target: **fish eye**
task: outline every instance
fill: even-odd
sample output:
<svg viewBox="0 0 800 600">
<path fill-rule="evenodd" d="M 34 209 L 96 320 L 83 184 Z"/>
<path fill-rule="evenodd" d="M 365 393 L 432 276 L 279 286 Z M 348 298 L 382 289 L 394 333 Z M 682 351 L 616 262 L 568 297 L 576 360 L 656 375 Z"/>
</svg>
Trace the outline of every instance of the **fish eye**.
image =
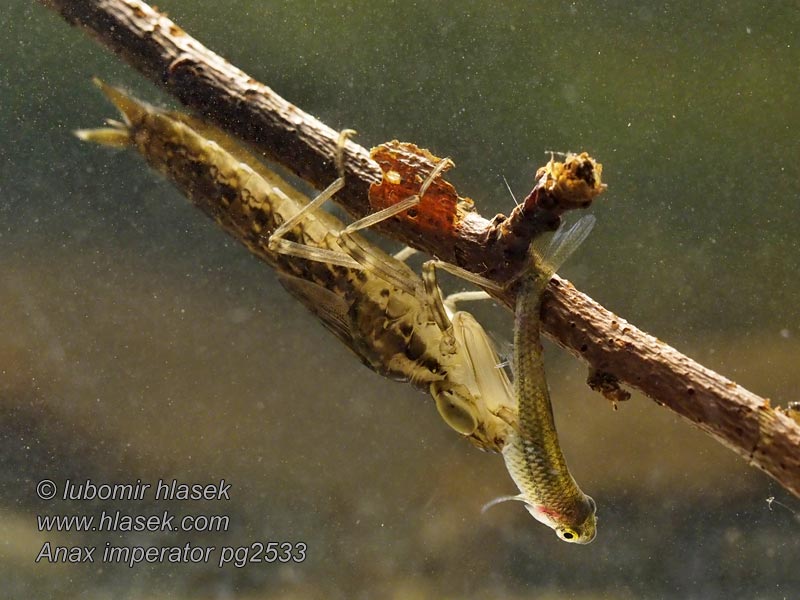
<svg viewBox="0 0 800 600">
<path fill-rule="evenodd" d="M 572 541 L 578 538 L 578 536 L 576 532 L 570 529 L 562 529 L 557 532 L 561 538 L 566 541 Z"/>
</svg>

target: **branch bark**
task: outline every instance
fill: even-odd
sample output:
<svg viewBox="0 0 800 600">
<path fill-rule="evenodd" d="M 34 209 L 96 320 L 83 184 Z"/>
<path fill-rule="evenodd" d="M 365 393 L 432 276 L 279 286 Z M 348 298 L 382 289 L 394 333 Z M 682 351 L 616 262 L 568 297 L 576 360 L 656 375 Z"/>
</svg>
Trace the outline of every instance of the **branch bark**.
<svg viewBox="0 0 800 600">
<path fill-rule="evenodd" d="M 703 366 L 611 313 L 560 277 L 553 278 L 543 301 L 543 326 L 550 337 L 604 375 L 610 394 L 618 393 L 616 380 L 639 390 L 660 404 L 683 416 L 800 497 L 800 426 L 797 417 Z M 271 161 L 277 162 L 320 189 L 336 178 L 332 155 L 339 134 L 212 52 L 164 16 L 139 0 L 38 0 L 73 25 L 79 26 L 198 114 L 251 145 Z M 529 240 L 539 231 L 555 227 L 562 209 L 541 201 L 524 204 L 509 217 L 499 215 L 490 221 L 473 212 L 465 213 L 455 228 L 432 235 L 416 226 L 412 220 L 392 220 L 381 227 L 383 232 L 407 244 L 500 282 L 508 281 L 519 267 Z M 355 218 L 370 213 L 369 187 L 381 180 L 382 171 L 363 147 L 348 141 L 346 149 L 347 185 L 337 199 Z M 513 308 L 513 289 L 500 299 Z"/>
</svg>

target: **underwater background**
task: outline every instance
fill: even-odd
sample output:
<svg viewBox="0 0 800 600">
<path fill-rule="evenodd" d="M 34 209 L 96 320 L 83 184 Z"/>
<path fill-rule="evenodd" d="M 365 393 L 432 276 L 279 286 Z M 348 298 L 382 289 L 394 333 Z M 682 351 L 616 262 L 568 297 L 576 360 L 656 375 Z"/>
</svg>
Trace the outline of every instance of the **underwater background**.
<svg viewBox="0 0 800 600">
<path fill-rule="evenodd" d="M 500 456 L 478 452 L 444 424 L 427 395 L 372 373 L 281 288 L 274 274 L 195 209 L 132 151 L 115 151 L 78 142 L 71 130 L 97 126 L 116 113 L 89 80 L 96 75 L 160 106 L 176 104 L 109 52 L 35 2 L 11 0 L 0 15 L 0 430 L 0 576 L 6 598 L 422 599 L 427 598 L 800 598 L 800 503 L 779 485 L 672 413 L 637 393 L 617 410 L 585 385 L 586 366 L 550 343 L 545 350 L 561 445 L 575 477 L 598 504 L 598 537 L 586 548 L 565 544 L 513 502 L 480 514 L 485 501 L 515 491 Z M 595 231 L 560 273 L 616 314 L 779 406 L 800 398 L 800 131 L 800 13 L 795 3 L 597 2 L 297 2 L 162 0 L 157 6 L 201 42 L 334 129 L 355 128 L 365 148 L 395 138 L 416 143 L 457 162 L 447 178 L 488 218 L 514 206 L 503 179 L 520 199 L 532 188 L 535 169 L 550 159 L 546 151 L 588 151 L 602 163 L 609 190 L 594 203 Z M 218 567 L 214 564 L 38 564 L 33 561 L 46 541 L 60 545 L 246 545 L 258 541 L 302 541 L 308 546 L 305 562 Z M 99 482 L 231 482 L 229 502 L 43 501 L 35 496 L 39 479 Z M 38 532 L 36 514 L 158 513 L 166 511 L 230 515 L 228 532 L 87 534 Z M 508 354 L 512 315 L 488 303 L 469 306 Z M 448 290 L 465 287 L 447 278 Z"/>
</svg>

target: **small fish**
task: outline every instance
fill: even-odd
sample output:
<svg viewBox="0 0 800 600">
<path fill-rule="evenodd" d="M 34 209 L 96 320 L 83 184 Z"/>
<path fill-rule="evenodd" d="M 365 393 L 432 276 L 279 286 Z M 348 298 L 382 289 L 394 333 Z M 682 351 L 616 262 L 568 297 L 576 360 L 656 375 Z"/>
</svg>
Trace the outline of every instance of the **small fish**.
<svg viewBox="0 0 800 600">
<path fill-rule="evenodd" d="M 499 498 L 486 505 L 485 509 L 504 500 L 521 500 L 533 517 L 554 530 L 560 539 L 570 543 L 589 544 L 596 536 L 596 505 L 593 499 L 582 492 L 569 471 L 558 441 L 543 361 L 543 350 L 540 337 L 540 315 L 542 294 L 557 268 L 587 236 L 596 221 L 591 215 L 582 218 L 569 230 L 559 229 L 546 252 L 541 252 L 534 243 L 531 251 L 532 265 L 520 280 L 515 315 L 513 367 L 514 379 L 514 393 L 517 399 L 519 415 L 518 429 L 509 436 L 503 449 L 503 456 L 509 473 L 520 491 L 519 495 Z"/>
</svg>

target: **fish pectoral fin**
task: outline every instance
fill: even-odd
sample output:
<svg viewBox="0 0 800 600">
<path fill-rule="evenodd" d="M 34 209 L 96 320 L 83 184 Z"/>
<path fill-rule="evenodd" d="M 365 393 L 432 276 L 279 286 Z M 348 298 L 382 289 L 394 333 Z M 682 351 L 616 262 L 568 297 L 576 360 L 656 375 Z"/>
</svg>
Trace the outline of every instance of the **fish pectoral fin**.
<svg viewBox="0 0 800 600">
<path fill-rule="evenodd" d="M 481 510 L 482 515 L 489 509 L 498 504 L 508 501 L 519 501 L 525 503 L 526 501 L 522 493 L 517 495 L 512 495 L 502 496 L 494 499 L 485 504 Z"/>
<path fill-rule="evenodd" d="M 538 262 L 537 268 L 551 275 L 555 273 L 558 269 L 586 238 L 593 228 L 596 221 L 594 215 L 585 215 L 569 227 L 563 224 L 559 228 L 554 234 L 548 245 L 543 242 L 545 238 L 539 237 L 532 244 L 532 251 Z"/>
</svg>

